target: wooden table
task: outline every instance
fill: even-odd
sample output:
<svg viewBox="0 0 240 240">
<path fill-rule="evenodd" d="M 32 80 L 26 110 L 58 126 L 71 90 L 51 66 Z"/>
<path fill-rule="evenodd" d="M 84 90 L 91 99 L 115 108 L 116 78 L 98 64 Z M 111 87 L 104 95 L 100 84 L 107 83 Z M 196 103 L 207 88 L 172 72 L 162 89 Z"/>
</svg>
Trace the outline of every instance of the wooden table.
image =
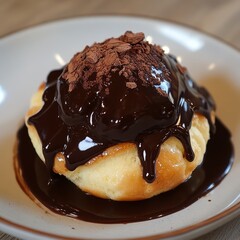
<svg viewBox="0 0 240 240">
<path fill-rule="evenodd" d="M 193 27 L 198 30 L 208 33 L 222 40 L 240 50 L 240 0 L 147 0 L 123 0 L 119 1 L 115 0 L 110 1 L 106 0 L 43 0 L 39 1 L 29 0 L 0 0 L 0 37 L 4 36 L 15 31 L 36 25 L 40 23 L 47 22 L 54 20 L 86 15 L 113 14 L 138 15 L 164 19 L 173 21 Z M 214 231 L 204 236 L 197 239 L 199 240 L 222 240 L 227 239 L 231 240 L 240 239 L 240 217 L 234 220 Z M 6 240 L 17 239 L 0 232 L 0 239 Z"/>
</svg>

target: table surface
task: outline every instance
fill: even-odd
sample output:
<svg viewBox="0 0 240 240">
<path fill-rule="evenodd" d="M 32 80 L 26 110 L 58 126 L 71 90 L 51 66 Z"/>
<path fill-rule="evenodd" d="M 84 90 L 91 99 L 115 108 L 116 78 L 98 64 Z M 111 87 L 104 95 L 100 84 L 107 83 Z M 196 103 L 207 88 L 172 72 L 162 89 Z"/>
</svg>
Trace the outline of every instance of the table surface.
<svg viewBox="0 0 240 240">
<path fill-rule="evenodd" d="M 193 27 L 198 30 L 208 33 L 222 40 L 240 50 L 240 0 L 159 0 L 123 0 L 119 1 L 115 0 L 45 0 L 37 1 L 31 0 L 0 0 L 0 37 L 4 36 L 15 31 L 36 25 L 40 23 L 47 22 L 54 20 L 87 15 L 112 14 L 137 15 L 158 18 L 172 21 L 189 26 Z M 197 239 L 198 240 L 223 240 L 227 239 L 231 240 L 240 239 L 240 216 L 225 225 Z M 16 238 L 0 232 L 0 240 L 15 240 Z"/>
</svg>

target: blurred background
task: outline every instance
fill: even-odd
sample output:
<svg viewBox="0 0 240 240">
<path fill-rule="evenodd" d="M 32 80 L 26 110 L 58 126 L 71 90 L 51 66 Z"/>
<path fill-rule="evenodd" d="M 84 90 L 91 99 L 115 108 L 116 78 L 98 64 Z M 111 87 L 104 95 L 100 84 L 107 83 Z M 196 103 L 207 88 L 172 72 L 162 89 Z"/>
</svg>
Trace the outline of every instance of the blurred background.
<svg viewBox="0 0 240 240">
<path fill-rule="evenodd" d="M 209 34 L 231 45 L 239 50 L 240 48 L 240 0 L 149 0 L 83 0 L 42 0 L 38 1 L 34 0 L 0 0 L 0 38 L 8 34 L 43 23 L 46 23 L 54 20 L 93 15 L 133 15 L 167 20 L 186 25 Z M 226 240 L 224 239 L 235 240 L 240 239 L 240 218 L 238 218 L 206 235 L 197 239 L 200 240 Z M 0 239 L 5 240 L 12 240 L 16 238 L 0 232 Z"/>
<path fill-rule="evenodd" d="M 240 29 L 239 25 L 240 21 L 240 0 L 151 0 L 77 0 L 43 0 L 39 1 L 33 0 L 0 0 L 0 37 L 17 30 L 21 29 L 41 23 L 59 19 L 88 15 L 111 14 L 138 15 L 169 20 L 190 26 L 211 34 L 229 43 L 240 49 Z"/>
</svg>

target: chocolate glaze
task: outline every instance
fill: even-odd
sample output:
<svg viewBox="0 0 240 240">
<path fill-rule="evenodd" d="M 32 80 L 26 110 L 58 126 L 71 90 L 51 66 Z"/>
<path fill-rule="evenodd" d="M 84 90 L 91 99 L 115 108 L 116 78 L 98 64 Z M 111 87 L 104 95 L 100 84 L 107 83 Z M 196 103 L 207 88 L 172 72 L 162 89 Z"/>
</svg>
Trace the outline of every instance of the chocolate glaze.
<svg viewBox="0 0 240 240">
<path fill-rule="evenodd" d="M 132 142 L 136 144 L 143 169 L 143 178 L 150 183 L 155 180 L 155 162 L 160 150 L 161 145 L 167 138 L 174 136 L 180 140 L 184 146 L 186 158 L 191 162 L 194 158 L 190 140 L 189 131 L 194 113 L 200 113 L 208 119 L 213 131 L 214 127 L 210 116 L 215 107 L 213 100 L 206 90 L 196 85 L 187 72 L 176 60 L 173 56 L 161 54 L 159 56 L 154 52 L 155 60 L 159 60 L 159 65 L 152 66 L 150 71 L 145 74 L 146 81 L 144 82 L 138 76 L 138 70 L 132 71 L 133 87 L 127 87 L 129 79 L 120 73 L 120 67 L 109 73 L 107 81 L 102 80 L 101 88 L 95 84 L 90 88 L 85 88 L 81 80 L 74 83 L 74 87 L 69 92 L 69 82 L 64 79 L 67 68 L 53 71 L 48 76 L 43 96 L 44 104 L 41 110 L 29 119 L 29 123 L 35 126 L 42 142 L 44 155 L 48 168 L 52 169 L 54 156 L 58 152 L 62 152 L 66 160 L 66 166 L 69 170 L 73 170 L 101 153 L 109 147 L 122 142 Z M 89 76 L 88 83 L 96 79 L 96 71 Z M 130 57 L 132 53 L 133 50 L 128 50 Z M 146 82 L 151 78 L 151 83 Z"/>
<path fill-rule="evenodd" d="M 15 170 L 18 181 L 27 194 L 29 194 L 28 188 L 40 202 L 53 211 L 59 214 L 87 221 L 99 223 L 123 223 L 134 222 L 158 218 L 178 211 L 188 206 L 217 186 L 230 170 L 233 160 L 233 147 L 230 138 L 229 132 L 221 122 L 217 118 L 216 125 L 216 133 L 208 143 L 206 152 L 203 163 L 193 172 L 192 177 L 175 189 L 146 200 L 129 202 L 120 202 L 102 199 L 88 195 L 79 189 L 64 177 L 50 174 L 45 164 L 40 160 L 33 147 L 30 139 L 28 135 L 26 126 L 23 126 L 18 133 L 18 141 L 17 158 L 14 160 L 19 162 L 14 166 L 18 166 Z M 24 185 L 22 180 L 26 181 Z"/>
</svg>

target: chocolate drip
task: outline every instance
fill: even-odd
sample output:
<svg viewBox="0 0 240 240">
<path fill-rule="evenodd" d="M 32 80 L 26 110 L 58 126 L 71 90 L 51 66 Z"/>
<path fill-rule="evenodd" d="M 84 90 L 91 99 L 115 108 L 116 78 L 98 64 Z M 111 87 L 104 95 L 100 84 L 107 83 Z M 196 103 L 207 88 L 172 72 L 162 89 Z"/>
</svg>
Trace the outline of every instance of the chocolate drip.
<svg viewBox="0 0 240 240">
<path fill-rule="evenodd" d="M 48 170 L 36 153 L 33 147 L 25 126 L 18 131 L 18 150 L 15 167 L 16 177 L 24 191 L 29 195 L 29 190 L 44 205 L 56 213 L 66 216 L 92 222 L 101 223 L 124 223 L 141 221 L 159 218 L 172 213 L 176 212 L 185 208 L 210 191 L 220 183 L 230 170 L 233 162 L 233 147 L 230 138 L 229 132 L 221 122 L 217 118 L 216 125 L 216 134 L 212 137 L 207 146 L 207 150 L 204 159 L 203 164 L 194 171 L 190 179 L 171 191 L 163 193 L 149 199 L 140 201 L 122 202 L 102 199 L 86 194 L 64 177 L 56 175 L 54 177 L 50 175 Z M 211 197 L 209 196 L 206 201 Z"/>
<path fill-rule="evenodd" d="M 66 68 L 54 71 L 49 74 L 43 98 L 44 104 L 41 110 L 29 119 L 29 123 L 35 126 L 42 142 L 44 155 L 48 166 L 52 170 L 54 156 L 58 152 L 62 152 L 66 160 L 66 166 L 69 170 L 73 170 L 80 165 L 84 164 L 94 157 L 100 154 L 109 147 L 119 143 L 128 142 L 135 143 L 138 149 L 138 153 L 143 167 L 143 178 L 150 183 L 155 180 L 155 162 L 163 142 L 173 135 L 180 140 L 184 146 L 186 158 L 191 161 L 195 158 L 191 147 L 189 134 L 193 113 L 200 113 L 206 117 L 213 129 L 213 124 L 210 116 L 215 107 L 213 100 L 205 89 L 197 86 L 190 77 L 185 68 L 180 65 L 173 56 L 166 55 L 158 48 L 143 41 L 141 34 L 136 41 L 128 38 L 125 43 L 121 42 L 120 48 L 117 42 L 110 39 L 107 46 L 102 46 L 108 50 L 109 42 L 117 48 L 116 52 L 111 52 L 112 58 L 107 60 L 113 64 L 107 71 L 107 75 L 99 75 L 94 66 L 104 60 L 100 57 L 102 53 L 94 54 L 85 49 L 79 56 L 77 54 Z M 146 56 L 151 63 L 140 67 L 136 66 L 129 60 L 131 71 L 126 70 L 121 62 L 126 61 L 126 55 L 136 59 L 138 52 L 142 58 Z M 74 64 L 77 58 L 83 59 L 85 54 L 87 60 L 83 60 L 91 63 L 79 71 Z M 142 72 L 141 68 L 150 70 Z M 81 72 L 82 79 L 77 78 Z M 120 37 L 121 41 L 126 41 Z M 100 81 L 96 82 L 99 77 Z"/>
</svg>

